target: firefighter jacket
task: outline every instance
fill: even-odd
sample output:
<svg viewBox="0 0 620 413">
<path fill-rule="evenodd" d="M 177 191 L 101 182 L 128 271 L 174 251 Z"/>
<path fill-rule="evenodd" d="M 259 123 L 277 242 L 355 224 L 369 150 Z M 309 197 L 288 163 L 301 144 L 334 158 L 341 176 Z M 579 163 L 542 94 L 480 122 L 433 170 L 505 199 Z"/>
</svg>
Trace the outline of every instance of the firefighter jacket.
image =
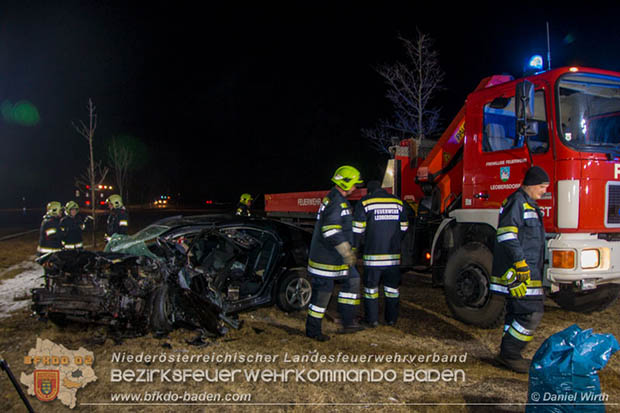
<svg viewBox="0 0 620 413">
<path fill-rule="evenodd" d="M 60 227 L 62 230 L 63 235 L 62 244 L 65 249 L 74 249 L 83 247 L 82 231 L 86 228 L 82 218 L 78 215 L 74 216 L 76 217 L 68 216 L 63 217 L 60 221 Z"/>
<path fill-rule="evenodd" d="M 107 220 L 106 233 L 106 238 L 110 237 L 114 234 L 120 234 L 127 235 L 128 231 L 129 220 L 129 216 L 125 208 L 121 207 L 122 208 L 115 208 L 111 210 Z"/>
<path fill-rule="evenodd" d="M 349 268 L 344 262 L 342 257 L 334 247 L 346 241 L 353 247 L 352 216 L 352 209 L 346 198 L 334 187 L 323 199 L 319 208 L 311 242 L 308 266 L 308 272 L 314 276 L 333 279 L 346 278 L 349 274 Z"/>
<path fill-rule="evenodd" d="M 56 216 L 45 215 L 41 224 L 39 242 L 37 250 L 40 254 L 59 251 L 62 249 L 62 232 L 60 226 L 60 217 Z"/>
<path fill-rule="evenodd" d="M 400 265 L 401 241 L 408 228 L 408 219 L 402 201 L 395 196 L 390 194 L 383 189 L 377 189 L 371 194 L 364 196 L 355 206 L 353 222 L 353 229 L 356 247 L 360 246 L 363 240 L 364 248 L 363 260 L 365 266 L 384 267 Z"/>
<path fill-rule="evenodd" d="M 542 278 L 544 261 L 545 233 L 543 222 L 543 215 L 537 203 L 533 200 L 520 188 L 508 197 L 504 202 L 500 212 L 499 223 L 494 244 L 494 256 L 490 289 L 495 293 L 510 296 L 509 285 L 502 278 L 511 268 L 515 268 L 515 264 L 524 260 L 530 270 L 531 283 L 527 287 L 526 296 L 513 300 L 521 302 L 524 310 L 528 308 L 527 302 L 536 301 L 540 303 L 530 305 L 532 311 L 537 311 L 544 298 L 544 291 L 542 287 Z"/>
<path fill-rule="evenodd" d="M 240 216 L 251 216 L 250 210 L 248 206 L 248 205 L 239 202 L 236 209 L 235 214 L 235 215 Z"/>
</svg>

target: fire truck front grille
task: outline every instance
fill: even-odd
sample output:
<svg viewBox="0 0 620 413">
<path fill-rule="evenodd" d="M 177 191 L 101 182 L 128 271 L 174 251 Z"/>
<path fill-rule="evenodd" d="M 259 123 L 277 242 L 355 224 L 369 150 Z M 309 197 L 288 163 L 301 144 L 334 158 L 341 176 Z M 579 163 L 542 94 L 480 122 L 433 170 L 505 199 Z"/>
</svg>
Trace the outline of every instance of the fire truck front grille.
<svg viewBox="0 0 620 413">
<path fill-rule="evenodd" d="M 608 185 L 608 192 L 607 197 L 608 201 L 607 208 L 606 225 L 615 227 L 620 226 L 620 182 L 610 182 Z"/>
</svg>

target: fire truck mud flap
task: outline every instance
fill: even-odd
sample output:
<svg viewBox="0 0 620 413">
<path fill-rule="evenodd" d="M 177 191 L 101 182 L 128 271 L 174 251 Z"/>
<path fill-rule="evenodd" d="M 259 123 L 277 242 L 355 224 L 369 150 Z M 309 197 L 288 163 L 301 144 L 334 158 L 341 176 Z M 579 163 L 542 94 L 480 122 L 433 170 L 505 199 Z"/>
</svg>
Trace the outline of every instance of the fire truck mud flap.
<svg viewBox="0 0 620 413">
<path fill-rule="evenodd" d="M 455 318 L 463 322 L 483 328 L 495 328 L 503 323 L 505 312 L 505 301 L 503 297 L 491 293 L 489 287 L 493 256 L 491 252 L 483 243 L 471 242 L 458 249 L 448 260 L 444 276 L 444 287 L 447 304 Z"/>
</svg>

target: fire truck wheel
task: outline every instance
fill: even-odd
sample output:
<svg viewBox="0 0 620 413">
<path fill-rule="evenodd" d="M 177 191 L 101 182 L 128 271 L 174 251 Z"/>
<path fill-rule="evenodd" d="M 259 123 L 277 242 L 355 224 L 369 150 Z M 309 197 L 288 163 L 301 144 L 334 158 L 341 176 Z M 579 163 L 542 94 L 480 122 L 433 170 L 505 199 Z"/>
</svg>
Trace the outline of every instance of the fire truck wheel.
<svg viewBox="0 0 620 413">
<path fill-rule="evenodd" d="M 496 328 L 503 322 L 505 313 L 505 298 L 491 293 L 489 289 L 493 256 L 491 252 L 484 244 L 477 242 L 472 242 L 459 248 L 448 260 L 444 275 L 444 288 L 447 304 L 456 319 L 483 328 Z"/>
<path fill-rule="evenodd" d="M 300 311 L 307 307 L 310 301 L 312 290 L 311 284 L 304 271 L 293 271 L 284 276 L 278 284 L 276 299 L 277 306 L 283 311 L 286 312 Z"/>
<path fill-rule="evenodd" d="M 166 334 L 173 330 L 172 311 L 172 304 L 170 298 L 168 286 L 164 284 L 153 292 L 151 296 L 151 324 L 153 328 L 157 333 Z"/>
<path fill-rule="evenodd" d="M 562 288 L 559 292 L 549 295 L 561 308 L 565 310 L 583 313 L 589 313 L 598 311 L 602 311 L 614 303 L 617 299 L 620 293 L 620 285 L 616 284 L 606 284 L 592 290 L 582 292 L 573 290 L 572 286 L 565 286 L 568 288 Z"/>
</svg>

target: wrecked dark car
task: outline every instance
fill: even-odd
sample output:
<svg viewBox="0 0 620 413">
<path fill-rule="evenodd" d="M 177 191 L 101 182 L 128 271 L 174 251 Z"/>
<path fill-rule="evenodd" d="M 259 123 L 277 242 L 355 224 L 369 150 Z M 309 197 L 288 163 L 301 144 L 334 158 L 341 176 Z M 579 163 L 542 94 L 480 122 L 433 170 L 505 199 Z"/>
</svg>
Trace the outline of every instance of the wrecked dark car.
<svg viewBox="0 0 620 413">
<path fill-rule="evenodd" d="M 285 312 L 297 311 L 306 307 L 310 301 L 311 287 L 305 271 L 311 234 L 303 229 L 274 220 L 223 216 L 218 216 L 173 217 L 158 221 L 132 236 L 114 235 L 103 252 L 70 250 L 47 254 L 37 259 L 45 269 L 46 276 L 45 287 L 32 289 L 34 312 L 58 324 L 73 322 L 98 323 L 143 334 L 149 331 L 166 333 L 177 327 L 200 329 L 213 335 L 222 335 L 226 330 L 226 324 L 235 328 L 240 327 L 236 313 L 276 303 Z"/>
</svg>

